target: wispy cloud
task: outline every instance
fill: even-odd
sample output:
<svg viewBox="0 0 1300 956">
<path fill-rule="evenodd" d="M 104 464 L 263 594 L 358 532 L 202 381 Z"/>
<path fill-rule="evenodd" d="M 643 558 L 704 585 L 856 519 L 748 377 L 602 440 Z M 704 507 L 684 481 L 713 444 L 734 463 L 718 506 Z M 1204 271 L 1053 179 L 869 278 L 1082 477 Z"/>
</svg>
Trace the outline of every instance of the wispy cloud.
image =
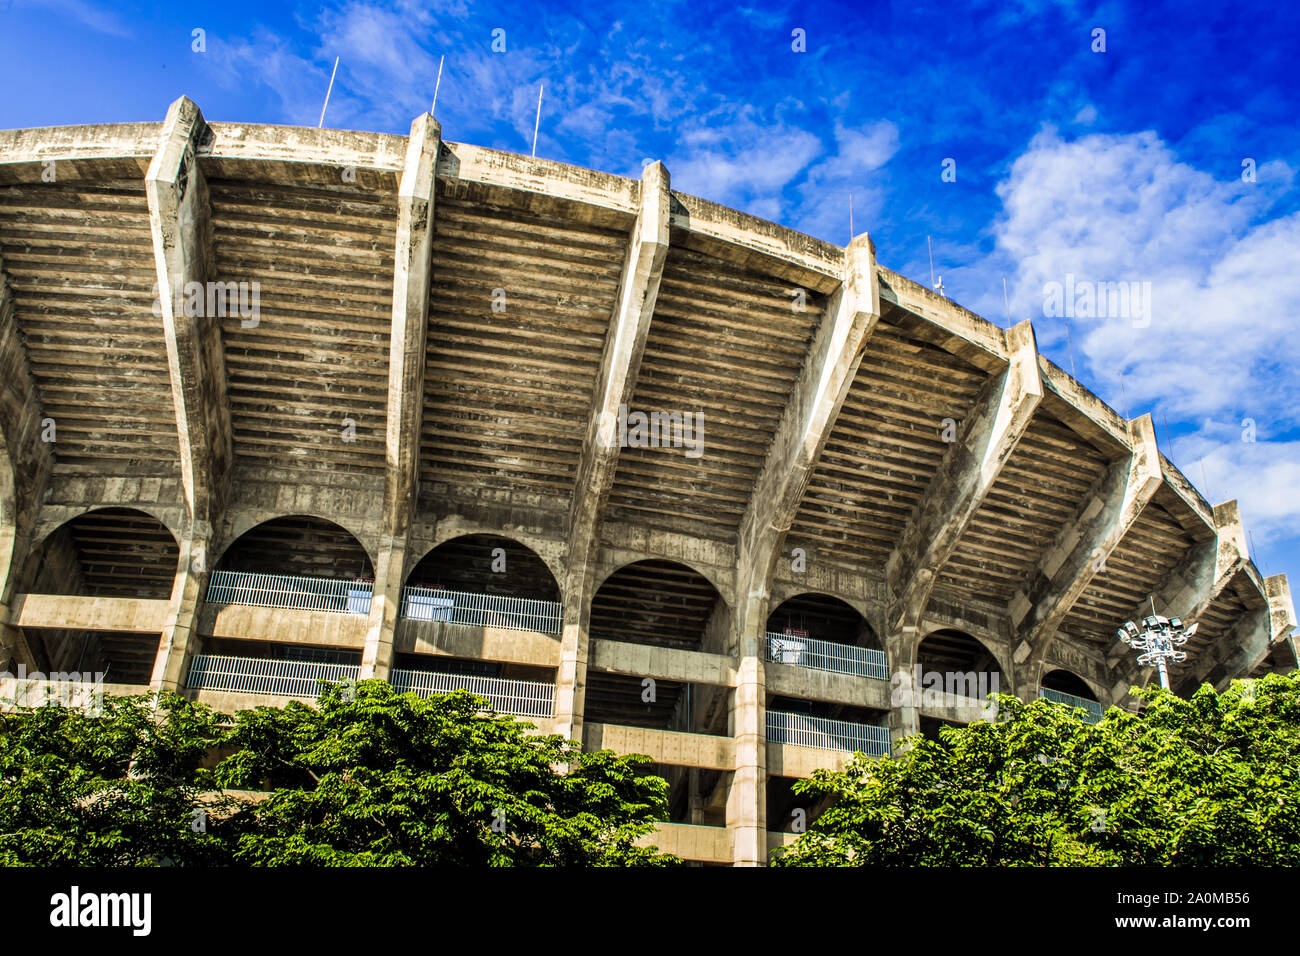
<svg viewBox="0 0 1300 956">
<path fill-rule="evenodd" d="M 131 31 L 124 26 L 118 14 L 85 0 L 12 0 L 14 7 L 45 11 L 55 16 L 69 18 L 96 32 L 114 37 L 127 38 L 132 36 Z"/>
</svg>

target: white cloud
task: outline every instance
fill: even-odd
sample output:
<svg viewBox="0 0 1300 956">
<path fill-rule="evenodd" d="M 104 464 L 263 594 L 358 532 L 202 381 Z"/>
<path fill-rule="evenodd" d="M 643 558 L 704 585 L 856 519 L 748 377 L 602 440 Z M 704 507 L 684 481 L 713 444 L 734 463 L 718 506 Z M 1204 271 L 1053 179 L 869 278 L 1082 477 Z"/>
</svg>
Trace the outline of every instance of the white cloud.
<svg viewBox="0 0 1300 956">
<path fill-rule="evenodd" d="M 1043 287 L 1049 282 L 1150 282 L 1152 301 L 1149 327 L 1140 318 L 1074 318 L 1070 331 L 1082 379 L 1121 409 L 1119 372 L 1132 415 L 1147 411 L 1193 430 L 1179 439 L 1180 462 L 1199 485 L 1202 461 L 1211 495 L 1237 497 L 1258 541 L 1294 538 L 1300 511 L 1300 442 L 1266 440 L 1300 425 L 1300 338 L 1293 334 L 1300 303 L 1300 213 L 1268 219 L 1271 203 L 1291 184 L 1292 171 L 1280 161 L 1260 167 L 1258 183 L 1244 183 L 1229 169 L 1221 180 L 1184 162 L 1153 133 L 1089 135 L 1069 142 L 1048 129 L 1034 139 L 997 190 L 1005 211 L 993 228 L 997 248 L 984 265 L 990 275 L 1009 260 L 1017 294 L 1012 314 L 1033 316 L 1041 340 L 1061 337 L 1064 319 L 1043 316 Z M 1243 417 L 1257 422 L 1258 442 L 1240 441 Z"/>
</svg>

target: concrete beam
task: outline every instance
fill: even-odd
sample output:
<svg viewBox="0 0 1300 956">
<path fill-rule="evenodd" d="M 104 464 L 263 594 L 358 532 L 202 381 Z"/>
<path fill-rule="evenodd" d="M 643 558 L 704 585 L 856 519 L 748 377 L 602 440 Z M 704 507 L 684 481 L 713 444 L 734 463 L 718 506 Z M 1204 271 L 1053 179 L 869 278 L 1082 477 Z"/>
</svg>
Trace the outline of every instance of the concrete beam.
<svg viewBox="0 0 1300 956">
<path fill-rule="evenodd" d="M 601 518 L 614 479 L 619 453 L 617 426 L 619 407 L 631 402 L 666 261 L 669 237 L 670 176 L 662 164 L 653 162 L 642 171 L 638 215 L 631 236 L 599 371 L 570 507 L 568 546 L 563 594 L 564 610 L 561 659 L 556 692 L 556 732 L 580 740 L 588 644 L 588 629 Z"/>
<path fill-rule="evenodd" d="M 1023 589 L 1014 596 L 1009 609 L 1013 631 L 1013 661 L 1018 665 L 1029 664 L 1017 681 L 1018 693 L 1036 692 L 1045 651 L 1061 623 L 1160 487 L 1162 476 L 1154 426 L 1149 414 L 1129 422 L 1130 456 L 1112 465 L 1044 554 Z"/>
<path fill-rule="evenodd" d="M 1001 374 L 989 380 L 963 425 L 963 431 L 946 455 L 886 563 L 886 580 L 891 598 L 889 631 L 919 625 L 934 583 L 1017 446 L 1043 396 L 1035 338 L 1031 324 L 1026 321 L 1005 332 L 1008 366 Z"/>
<path fill-rule="evenodd" d="M 210 207 L 205 179 L 195 154 L 209 133 L 198 107 L 184 96 L 172 104 L 163 125 L 160 144 L 149 167 L 145 181 L 158 282 L 158 297 L 155 307 L 164 332 L 179 442 L 181 479 L 191 519 L 202 526 L 215 527 L 224 504 L 232 458 L 231 422 L 220 327 L 214 316 L 205 316 L 207 297 L 204 284 L 214 277 Z M 195 310 L 188 295 L 195 286 L 204 290 L 197 298 L 205 307 Z"/>
<path fill-rule="evenodd" d="M 211 134 L 197 106 L 184 96 L 171 104 L 161 129 L 159 143 L 144 177 L 157 276 L 156 312 L 163 329 L 178 436 L 180 474 L 187 516 L 167 622 L 162 630 L 152 685 L 175 690 L 180 684 L 197 638 L 196 619 L 207 578 L 206 553 L 222 515 L 229 492 L 233 456 L 231 416 L 220 324 L 207 310 L 206 284 L 216 276 L 209 194 L 196 154 Z"/>
<path fill-rule="evenodd" d="M 652 318 L 668 250 L 669 175 L 660 162 L 645 167 L 641 183 L 640 209 L 623 269 L 619 290 L 609 327 L 574 489 L 570 523 L 570 565 L 588 561 L 595 547 L 600 515 L 612 484 L 620 450 L 617 440 L 618 409 L 631 401 Z"/>
<path fill-rule="evenodd" d="M 750 572 L 748 584 L 767 588 L 776 554 L 798 511 L 799 504 L 860 365 L 867 342 L 880 317 L 880 298 L 873 243 L 866 234 L 854 239 L 846 249 L 842 282 L 830 298 L 758 477 L 739 530 L 740 583 L 746 583 L 745 570 Z"/>
<path fill-rule="evenodd" d="M 414 518 L 418 491 L 418 471 L 434 229 L 435 175 L 441 139 L 441 127 L 427 112 L 412 122 L 398 194 L 387 405 L 385 488 L 380 551 L 376 565 L 375 588 L 360 672 L 361 678 L 387 678 L 392 667 L 394 642 L 408 550 L 407 539 Z"/>
<path fill-rule="evenodd" d="M 19 627 L 31 628 L 96 630 L 120 632 L 159 633 L 167 622 L 169 602 L 165 600 L 46 594 L 20 594 L 15 597 L 12 623 Z"/>
<path fill-rule="evenodd" d="M 414 515 L 424 392 L 424 378 L 434 230 L 435 174 L 442 129 L 427 112 L 412 122 L 404 169 L 399 187 L 393 287 L 386 439 L 386 467 L 384 525 L 387 534 L 406 534 Z"/>
<path fill-rule="evenodd" d="M 1264 580 L 1265 604 L 1250 609 L 1231 631 L 1194 666 L 1194 679 L 1197 685 L 1208 680 L 1220 691 L 1226 689 L 1234 677 L 1249 676 L 1276 648 L 1285 648 L 1289 656 L 1295 656 L 1291 633 L 1297 623 L 1294 605 L 1286 575 L 1276 575 Z"/>
</svg>

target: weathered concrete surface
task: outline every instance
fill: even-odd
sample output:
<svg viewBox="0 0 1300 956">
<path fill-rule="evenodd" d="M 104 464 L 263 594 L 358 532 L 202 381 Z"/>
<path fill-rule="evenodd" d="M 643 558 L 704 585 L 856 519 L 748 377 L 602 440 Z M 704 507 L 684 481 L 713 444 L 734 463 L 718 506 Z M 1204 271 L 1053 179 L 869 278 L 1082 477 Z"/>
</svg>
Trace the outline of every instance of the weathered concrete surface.
<svg viewBox="0 0 1300 956">
<path fill-rule="evenodd" d="M 852 759 L 852 754 L 844 751 L 831 750 L 791 744 L 765 743 L 765 754 L 766 771 L 772 776 L 799 778 L 810 777 L 814 770 L 823 769 L 835 771 L 843 768 Z"/>
<path fill-rule="evenodd" d="M 888 681 L 859 677 L 785 664 L 766 662 L 765 690 L 771 695 L 823 701 L 882 710 L 890 709 L 891 688 Z"/>
<path fill-rule="evenodd" d="M 737 679 L 737 669 L 733 658 L 728 655 L 670 648 L 659 648 L 637 643 L 594 640 L 589 644 L 589 665 L 598 670 L 658 679 L 719 686 L 734 686 Z"/>
<path fill-rule="evenodd" d="M 160 600 L 39 594 L 21 594 L 16 596 L 12 611 L 12 624 L 16 627 L 140 632 L 154 634 L 162 632 L 169 619 L 170 601 Z"/>
<path fill-rule="evenodd" d="M 556 636 L 533 631 L 488 627 L 477 627 L 439 622 L 399 619 L 396 624 L 393 649 L 399 653 L 410 653 L 525 664 L 546 667 L 556 667 L 560 661 L 560 645 Z"/>
<path fill-rule="evenodd" d="M 673 854 L 684 860 L 717 863 L 730 862 L 732 854 L 728 830 L 724 828 L 676 823 L 659 823 L 654 832 L 638 840 L 639 845 L 656 847 L 665 853 Z"/>
<path fill-rule="evenodd" d="M 594 723 L 586 723 L 583 729 L 583 749 L 590 751 L 606 749 L 622 753 L 644 754 L 659 764 L 729 771 L 734 770 L 735 756 L 734 741 L 728 737 Z"/>
<path fill-rule="evenodd" d="M 197 619 L 197 631 L 205 637 L 213 637 L 338 647 L 360 650 L 364 648 L 368 631 L 368 620 L 365 616 L 319 611 L 233 605 L 204 605 Z"/>
</svg>

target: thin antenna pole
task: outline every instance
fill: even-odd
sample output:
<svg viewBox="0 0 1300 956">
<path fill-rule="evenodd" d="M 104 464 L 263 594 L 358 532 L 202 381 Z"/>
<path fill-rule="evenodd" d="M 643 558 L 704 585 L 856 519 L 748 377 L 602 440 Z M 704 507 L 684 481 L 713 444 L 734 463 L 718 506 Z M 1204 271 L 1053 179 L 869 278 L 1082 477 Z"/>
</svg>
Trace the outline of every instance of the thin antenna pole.
<svg viewBox="0 0 1300 956">
<path fill-rule="evenodd" d="M 1208 478 L 1204 466 L 1204 457 L 1199 462 L 1200 469 L 1202 473 L 1203 485 L 1207 494 L 1213 494 L 1208 487 Z"/>
<path fill-rule="evenodd" d="M 1009 300 L 1005 276 L 1002 277 L 1002 282 L 1004 294 L 1004 303 L 1006 311 L 1007 327 L 1010 328 L 1011 322 L 1012 320 L 1009 307 Z"/>
<path fill-rule="evenodd" d="M 854 237 L 853 203 L 853 194 L 851 190 L 849 192 L 849 208 L 850 230 L 850 241 L 852 241 Z"/>
<path fill-rule="evenodd" d="M 927 237 L 927 247 L 929 254 L 929 259 L 931 283 L 931 288 L 934 288 L 935 284 L 931 238 L 928 234 Z"/>
<path fill-rule="evenodd" d="M 326 96 L 318 124 L 318 128 L 322 127 L 336 74 L 340 57 L 336 56 Z"/>
<path fill-rule="evenodd" d="M 1070 330 L 1070 323 L 1067 316 L 1065 322 L 1067 337 L 1067 350 L 1071 367 L 1071 376 L 1078 382 L 1072 351 L 1072 344 Z M 1121 374 L 1121 386 L 1122 384 L 1122 372 Z"/>
<path fill-rule="evenodd" d="M 538 133 L 540 122 L 540 116 L 542 101 L 543 88 L 544 84 L 539 84 L 539 93 L 532 150 L 532 156 L 536 157 L 536 149 Z"/>
<path fill-rule="evenodd" d="M 1131 420 L 1131 414 L 1127 400 L 1123 373 L 1121 370 L 1119 377 L 1122 395 L 1125 407 L 1125 412 L 1126 420 Z"/>
<path fill-rule="evenodd" d="M 1162 412 L 1162 417 L 1166 432 L 1167 443 L 1169 448 L 1170 457 L 1173 458 L 1174 447 L 1171 430 L 1168 421 L 1166 413 Z"/>
<path fill-rule="evenodd" d="M 1253 539 L 1253 532 L 1247 528 L 1247 533 L 1249 541 L 1250 549 L 1252 553 L 1250 556 L 1253 561 L 1258 553 L 1257 548 Z M 1261 558 L 1260 560 L 1264 565 L 1265 574 L 1269 574 L 1269 569 L 1267 563 Z"/>
<path fill-rule="evenodd" d="M 437 77 L 435 84 L 435 90 L 431 107 L 430 114 L 434 115 L 436 108 L 436 103 L 438 96 L 443 65 L 445 59 L 445 55 L 440 56 L 440 62 Z"/>
</svg>

